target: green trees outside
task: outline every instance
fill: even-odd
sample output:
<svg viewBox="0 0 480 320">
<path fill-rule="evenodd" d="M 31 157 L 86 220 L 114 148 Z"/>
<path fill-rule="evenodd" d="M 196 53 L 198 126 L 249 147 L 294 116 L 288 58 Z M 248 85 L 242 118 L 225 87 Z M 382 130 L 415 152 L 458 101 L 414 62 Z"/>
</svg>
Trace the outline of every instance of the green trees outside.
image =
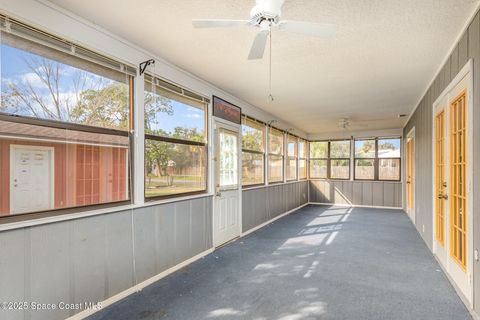
<svg viewBox="0 0 480 320">
<path fill-rule="evenodd" d="M 2 85 L 0 112 L 38 118 L 120 130 L 129 130 L 130 108 L 129 86 L 128 81 L 120 82 L 49 59 L 20 50 L 15 50 L 23 64 L 19 69 L 24 69 L 23 73 L 10 78 L 3 76 Z M 174 182 L 173 177 L 176 173 L 193 166 L 203 166 L 205 153 L 196 146 L 174 144 L 146 140 L 145 169 L 150 180 L 153 174 L 158 174 L 166 177 L 167 185 L 171 186 Z M 174 109 L 170 99 L 145 91 L 145 132 L 149 134 L 204 142 L 204 133 L 193 128 L 176 127 L 173 132 L 166 132 L 161 129 L 156 129 L 158 113 L 164 113 L 174 117 Z M 154 167 L 158 168 L 157 172 L 153 172 Z"/>
</svg>

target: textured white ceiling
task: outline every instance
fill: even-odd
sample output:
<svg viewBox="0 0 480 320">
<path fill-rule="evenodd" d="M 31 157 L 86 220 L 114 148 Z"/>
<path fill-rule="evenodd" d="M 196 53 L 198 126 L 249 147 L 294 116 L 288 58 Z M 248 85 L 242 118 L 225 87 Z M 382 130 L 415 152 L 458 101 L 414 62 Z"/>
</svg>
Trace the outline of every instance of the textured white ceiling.
<svg viewBox="0 0 480 320">
<path fill-rule="evenodd" d="M 338 118 L 349 117 L 355 125 L 355 120 L 382 120 L 361 122 L 362 126 L 352 128 L 370 130 L 402 127 L 406 119 L 395 118 L 399 114 L 410 114 L 480 0 L 285 0 L 282 19 L 335 23 L 339 26 L 337 36 L 328 40 L 277 32 L 273 34 L 273 93 L 276 99 L 272 104 L 268 100 L 268 59 L 248 62 L 247 57 L 256 29 L 247 27 L 230 29 L 193 29 L 191 20 L 197 18 L 222 18 L 247 19 L 255 0 L 143 0 L 129 1 L 107 0 L 53 0 L 52 2 L 160 56 L 256 106 L 261 108 L 311 134 L 341 131 L 337 126 Z"/>
</svg>

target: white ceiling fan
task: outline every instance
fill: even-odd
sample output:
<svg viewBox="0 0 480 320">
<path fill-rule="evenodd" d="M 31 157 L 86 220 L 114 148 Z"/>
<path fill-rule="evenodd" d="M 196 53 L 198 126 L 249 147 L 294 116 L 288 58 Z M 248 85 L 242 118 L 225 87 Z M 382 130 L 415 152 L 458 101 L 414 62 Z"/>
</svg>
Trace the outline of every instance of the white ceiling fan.
<svg viewBox="0 0 480 320">
<path fill-rule="evenodd" d="M 403 118 L 407 116 L 404 114 L 398 114 L 400 115 L 379 118 L 365 119 L 352 119 L 347 117 L 341 118 L 338 121 L 338 128 L 342 129 L 347 130 L 351 128 L 368 128 L 370 122 L 386 121 L 393 120 L 399 118 Z"/>
<path fill-rule="evenodd" d="M 256 0 L 256 4 L 251 11 L 249 20 L 210 19 L 196 19 L 192 20 L 194 28 L 216 28 L 242 26 L 252 26 L 260 29 L 255 38 L 248 57 L 249 60 L 261 59 L 264 53 L 268 37 L 272 29 L 276 29 L 316 37 L 329 37 L 334 35 L 336 31 L 336 25 L 332 24 L 285 20 L 281 21 L 281 10 L 285 0 Z"/>
</svg>

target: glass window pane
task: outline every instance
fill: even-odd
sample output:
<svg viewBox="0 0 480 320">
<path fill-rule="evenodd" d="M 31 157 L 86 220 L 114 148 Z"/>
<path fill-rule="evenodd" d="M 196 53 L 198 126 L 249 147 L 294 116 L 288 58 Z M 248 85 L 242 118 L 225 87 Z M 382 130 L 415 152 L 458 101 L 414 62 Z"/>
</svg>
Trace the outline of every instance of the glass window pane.
<svg viewBox="0 0 480 320">
<path fill-rule="evenodd" d="M 1 99 L 0 112 L 43 119 L 121 130 L 129 130 L 129 79 L 127 75 L 80 59 L 68 54 L 54 50 L 7 33 L 2 33 L 1 52 Z"/>
<path fill-rule="evenodd" d="M 284 143 L 283 136 L 283 132 L 280 131 L 272 128 L 270 128 L 269 131 L 269 144 L 268 149 L 269 147 L 269 153 L 280 155 L 283 155 Z"/>
<path fill-rule="evenodd" d="M 219 148 L 220 152 L 219 157 L 219 166 L 220 182 L 219 180 L 220 187 L 232 187 L 238 185 L 238 138 L 236 134 L 228 132 L 229 131 L 220 130 L 219 135 Z"/>
<path fill-rule="evenodd" d="M 264 154 L 251 153 L 243 151 L 242 156 L 242 183 L 244 186 L 260 184 L 264 183 Z"/>
<path fill-rule="evenodd" d="M 242 149 L 263 152 L 264 150 L 264 131 L 265 125 L 252 120 L 245 117 L 243 117 L 242 122 Z"/>
<path fill-rule="evenodd" d="M 289 135 L 288 138 L 287 151 L 287 155 L 291 157 L 292 157 L 296 156 L 297 152 L 297 138 Z"/>
<path fill-rule="evenodd" d="M 376 140 L 373 139 L 369 140 L 356 140 L 355 143 L 355 157 L 358 158 L 375 158 L 375 141 Z"/>
<path fill-rule="evenodd" d="M 178 194 L 206 190 L 206 146 L 200 146 L 186 145 L 150 140 L 145 140 L 145 170 L 146 174 L 145 181 L 145 197 L 151 197 Z"/>
<path fill-rule="evenodd" d="M 123 136 L 85 132 L 10 122 L 6 121 L 0 121 L 0 153 L 3 163 L 3 167 L 10 170 L 4 170 L 0 176 L 0 195 L 8 195 L 0 198 L 0 216 L 14 214 L 28 213 L 41 211 L 124 201 L 129 199 L 129 140 L 127 136 Z"/>
<path fill-rule="evenodd" d="M 306 158 L 306 141 L 302 139 L 299 139 L 298 144 L 298 157 L 301 158 Z"/>
<path fill-rule="evenodd" d="M 310 178 L 327 178 L 327 165 L 328 161 L 324 159 L 320 160 L 310 160 Z"/>
<path fill-rule="evenodd" d="M 342 141 L 331 141 L 330 144 L 330 157 L 333 158 L 350 158 L 350 144 L 351 146 L 350 140 L 344 140 Z"/>
<path fill-rule="evenodd" d="M 298 162 L 298 169 L 299 179 L 303 179 L 307 178 L 307 171 L 306 162 L 308 162 L 304 159 L 299 159 Z"/>
<path fill-rule="evenodd" d="M 274 155 L 269 155 L 269 182 L 279 182 L 283 181 L 283 158 L 282 156 Z"/>
<path fill-rule="evenodd" d="M 379 159 L 379 179 L 382 180 L 396 180 L 394 181 L 400 180 L 400 159 Z"/>
<path fill-rule="evenodd" d="M 366 180 L 372 180 L 375 178 L 375 174 L 374 159 L 356 159 L 355 162 L 355 179 Z"/>
<path fill-rule="evenodd" d="M 160 136 L 201 142 L 205 142 L 206 138 L 205 133 L 205 104 L 192 100 L 187 99 L 180 95 L 171 93 L 166 90 L 154 85 L 150 81 L 145 81 L 144 101 L 145 109 L 145 133 Z"/>
<path fill-rule="evenodd" d="M 310 142 L 310 158 L 328 158 L 328 142 L 324 141 L 318 141 L 314 142 Z"/>
<path fill-rule="evenodd" d="M 401 140 L 397 138 L 398 139 L 379 139 L 378 142 L 378 157 L 381 158 L 400 158 L 400 148 Z"/>
<path fill-rule="evenodd" d="M 350 175 L 349 176 L 350 168 L 350 161 L 345 159 L 340 159 L 342 160 L 331 160 L 331 178 L 334 179 L 349 179 Z"/>
<path fill-rule="evenodd" d="M 297 160 L 293 158 L 290 158 L 287 162 L 287 180 L 295 180 L 297 177 Z"/>
</svg>

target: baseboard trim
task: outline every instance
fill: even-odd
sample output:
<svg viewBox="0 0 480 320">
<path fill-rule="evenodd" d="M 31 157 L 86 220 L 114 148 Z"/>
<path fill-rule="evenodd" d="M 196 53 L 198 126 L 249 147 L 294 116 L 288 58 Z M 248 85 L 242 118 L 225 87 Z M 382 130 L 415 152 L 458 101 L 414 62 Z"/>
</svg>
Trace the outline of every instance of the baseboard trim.
<svg viewBox="0 0 480 320">
<path fill-rule="evenodd" d="M 362 205 L 344 204 L 330 203 L 314 202 L 310 202 L 307 204 L 316 205 L 331 206 L 346 207 L 350 207 L 367 208 L 386 209 L 391 209 L 400 210 L 404 209 L 402 207 L 398 207 L 380 206 L 372 206 Z"/>
<path fill-rule="evenodd" d="M 211 248 L 196 255 L 150 278 L 145 280 L 140 283 L 121 292 L 101 302 L 101 309 L 93 309 L 85 310 L 74 315 L 66 319 L 68 320 L 80 320 L 92 315 L 97 312 L 127 297 L 132 294 L 136 293 L 142 290 L 146 287 L 163 278 L 200 259 L 214 251 L 214 248 Z"/>
<path fill-rule="evenodd" d="M 429 250 L 432 254 L 437 263 L 452 286 L 462 302 L 475 320 L 480 320 L 479 316 L 476 314 L 467 298 L 465 297 L 461 290 L 457 285 L 453 279 L 444 267 L 441 262 L 438 258 L 434 253 L 430 251 L 430 247 Z M 417 229 L 417 233 L 419 233 L 418 231 Z"/>
<path fill-rule="evenodd" d="M 291 214 L 291 213 L 300 209 L 308 205 L 309 204 L 308 202 L 300 206 L 286 212 L 267 221 L 242 233 L 240 237 L 243 237 L 262 228 L 271 223 L 287 215 Z"/>
</svg>

